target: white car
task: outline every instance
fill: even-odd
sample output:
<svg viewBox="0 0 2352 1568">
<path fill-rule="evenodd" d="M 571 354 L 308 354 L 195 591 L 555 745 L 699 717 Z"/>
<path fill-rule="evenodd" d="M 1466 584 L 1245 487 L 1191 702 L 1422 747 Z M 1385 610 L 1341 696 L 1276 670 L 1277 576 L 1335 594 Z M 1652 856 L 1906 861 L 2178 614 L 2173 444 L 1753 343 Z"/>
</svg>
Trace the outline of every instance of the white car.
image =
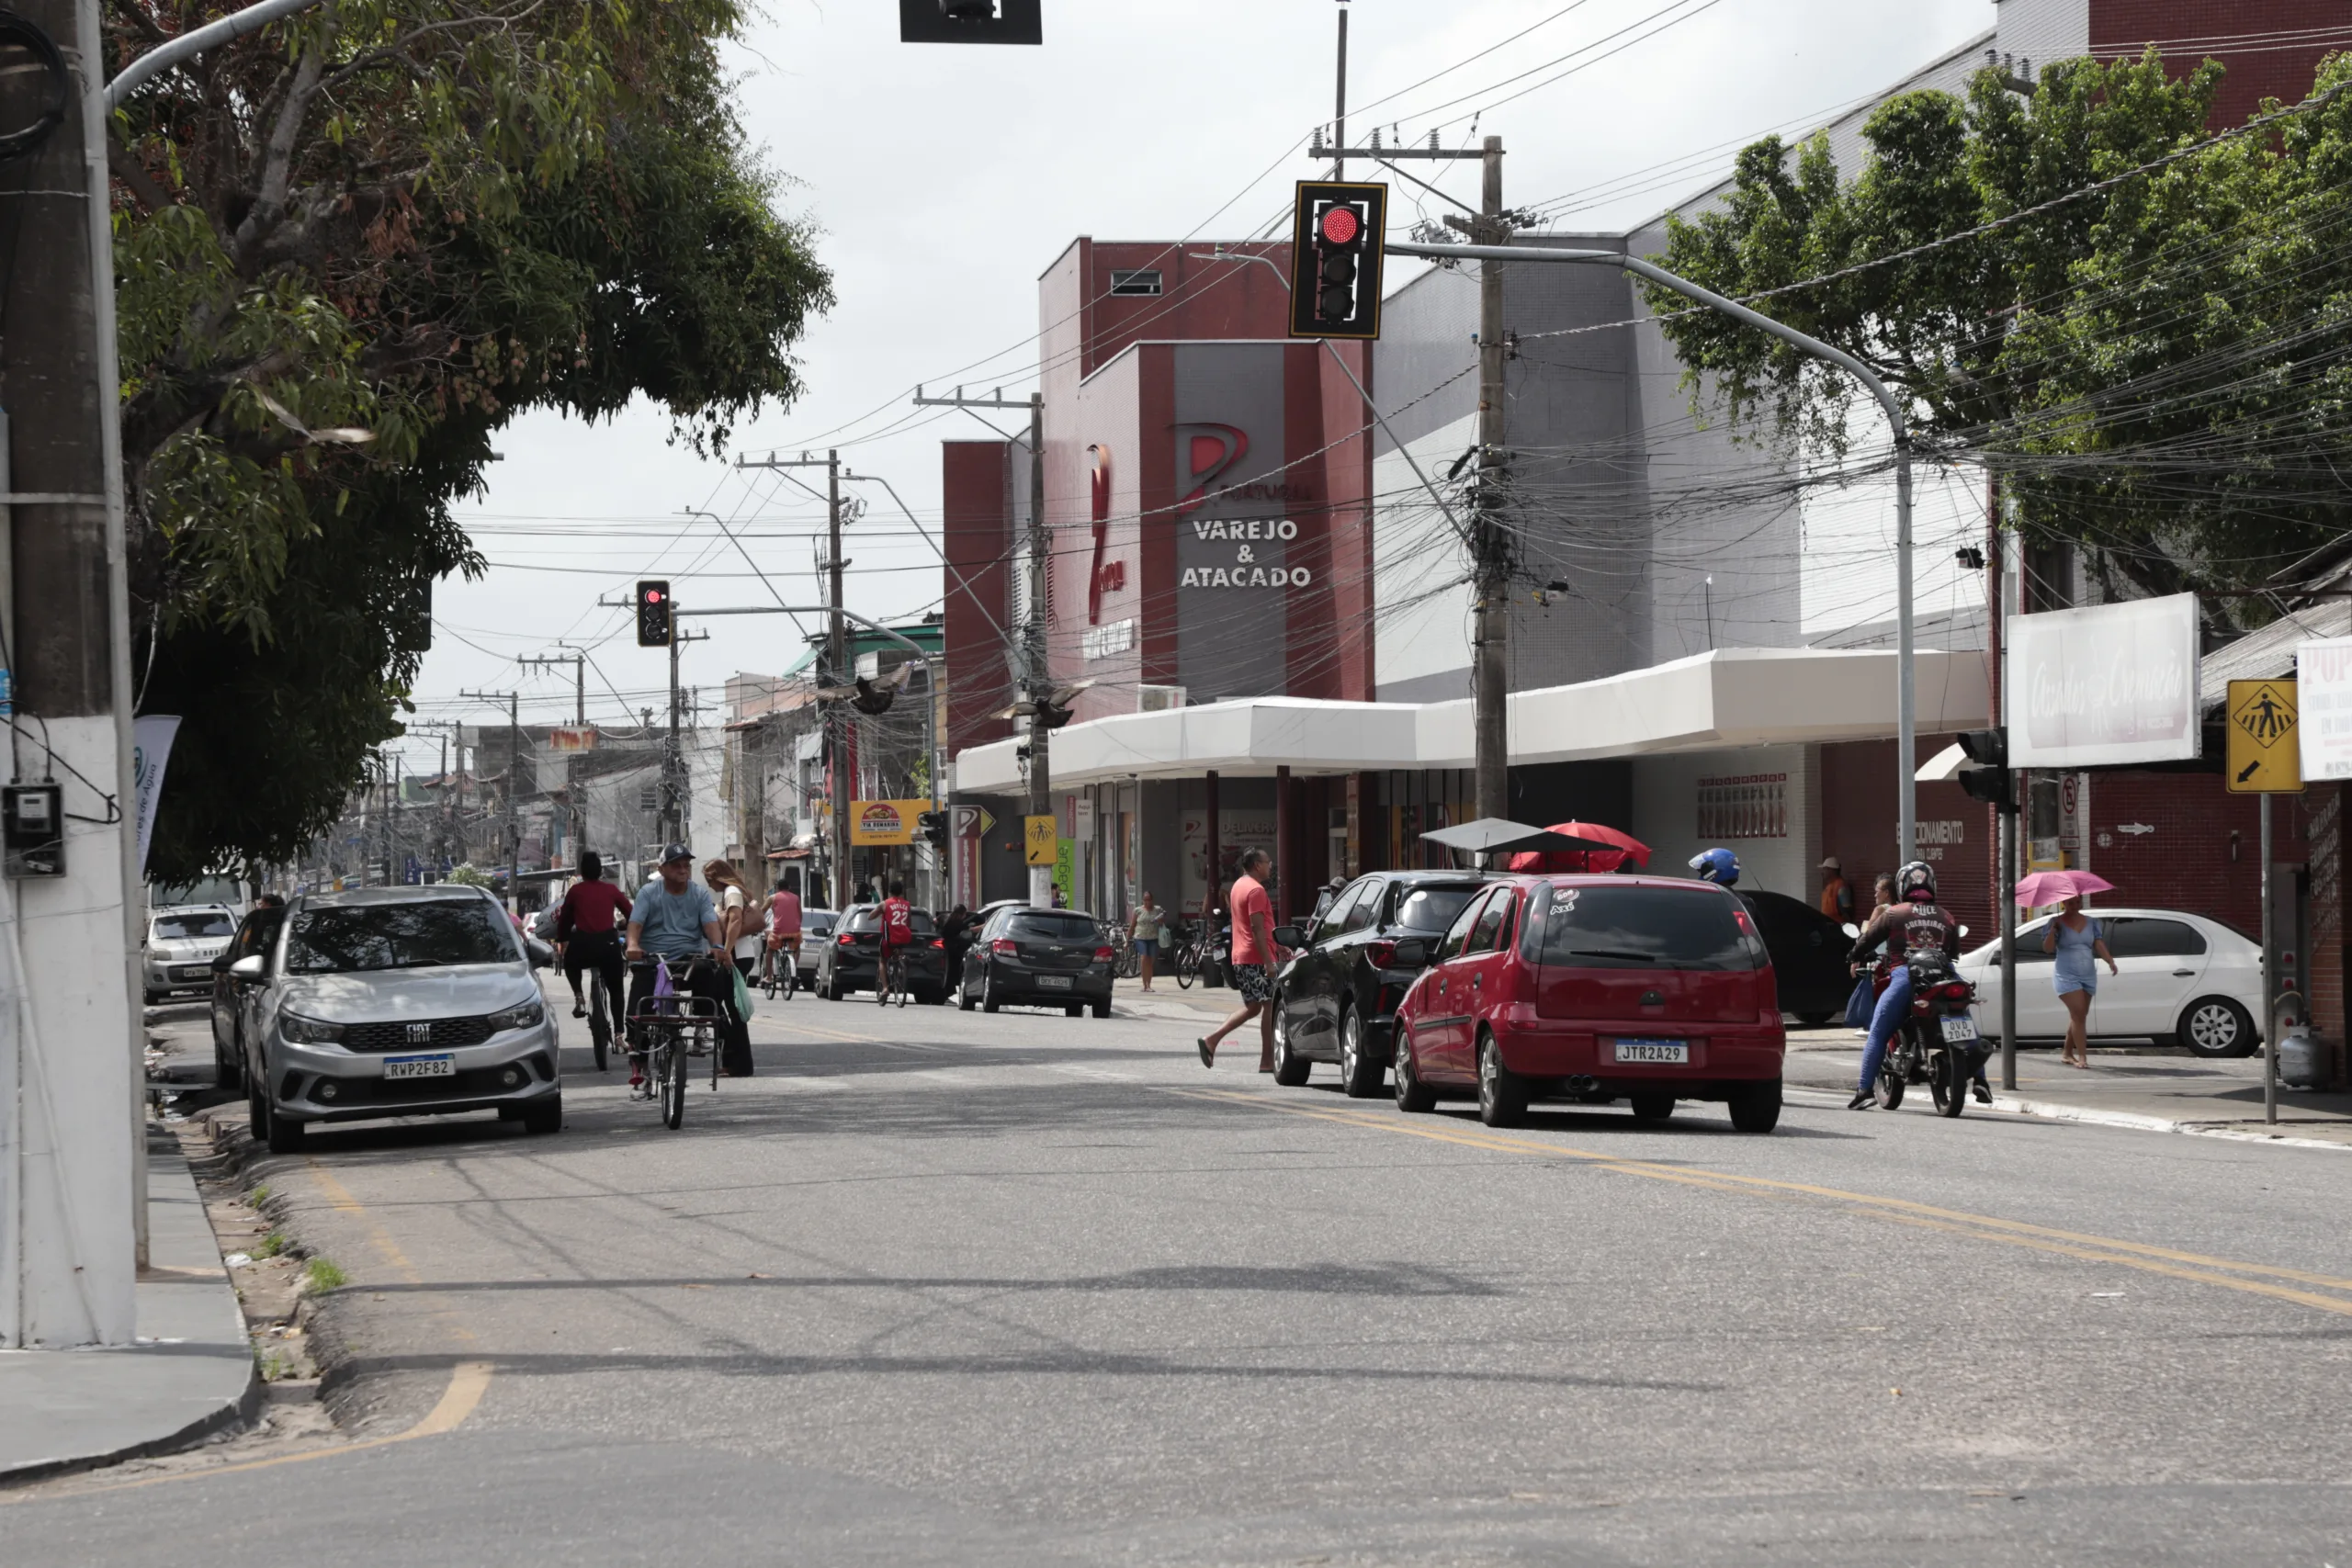
<svg viewBox="0 0 2352 1568">
<path fill-rule="evenodd" d="M 238 916 L 224 905 L 175 906 L 153 913 L 142 946 L 142 983 L 145 1002 L 152 1006 L 175 992 L 209 991 L 213 982 L 212 961 L 223 953 L 238 929 Z"/>
<path fill-rule="evenodd" d="M 2210 1057 L 2251 1055 L 2261 1038 L 2262 970 L 2260 945 L 2229 926 L 2202 916 L 2163 909 L 2093 908 L 2119 971 L 2111 976 L 2102 963 L 2087 1021 L 2092 1039 L 2143 1038 Z M 2064 1037 L 2067 1018 L 2052 985 L 2054 956 L 2041 950 L 2051 916 L 2020 925 L 2017 937 L 2018 1027 L 2020 1039 Z M 1998 1037 L 2001 1014 L 2000 944 L 1996 941 L 1964 953 L 1958 963 L 1960 974 L 1978 988 L 1977 1018 L 1986 1037 Z"/>
</svg>

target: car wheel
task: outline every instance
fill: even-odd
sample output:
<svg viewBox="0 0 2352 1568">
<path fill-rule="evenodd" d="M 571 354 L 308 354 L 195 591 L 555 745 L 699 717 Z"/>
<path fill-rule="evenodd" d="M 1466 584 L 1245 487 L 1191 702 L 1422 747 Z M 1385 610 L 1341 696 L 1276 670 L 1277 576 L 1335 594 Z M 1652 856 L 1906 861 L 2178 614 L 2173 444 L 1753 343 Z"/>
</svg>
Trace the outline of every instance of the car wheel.
<svg viewBox="0 0 2352 1568">
<path fill-rule="evenodd" d="M 1112 1015 L 1112 1005 L 1110 999 L 1106 998 L 1091 1004 L 1093 1017 L 1099 1020 L 1109 1019 Z"/>
<path fill-rule="evenodd" d="M 1365 1047 L 1363 1025 L 1360 1012 L 1351 1006 L 1343 1006 L 1340 1021 L 1340 1074 L 1343 1091 L 1349 1098 L 1363 1099 L 1377 1095 L 1382 1089 L 1385 1068 L 1377 1059 L 1371 1056 Z"/>
<path fill-rule="evenodd" d="M 1629 1096 L 1630 1109 L 1635 1120 L 1648 1122 L 1662 1122 L 1670 1118 L 1676 1107 L 1676 1100 L 1674 1095 L 1659 1092 L 1642 1092 Z"/>
<path fill-rule="evenodd" d="M 1807 1027 L 1822 1027 L 1829 1023 L 1836 1015 L 1826 1011 L 1796 1013 L 1799 1022 Z"/>
<path fill-rule="evenodd" d="M 975 1010 L 978 1004 L 977 998 L 967 983 L 959 983 L 957 989 L 957 1004 L 960 1010 L 968 1012 Z"/>
<path fill-rule="evenodd" d="M 1752 1134 L 1769 1134 L 1776 1127 L 1782 1103 L 1781 1080 L 1776 1079 L 1739 1085 L 1733 1089 L 1729 1100 L 1730 1117 L 1736 1131 Z"/>
<path fill-rule="evenodd" d="M 2177 1042 L 2199 1057 L 2245 1056 L 2257 1048 L 2253 1019 L 2238 1002 L 2224 997 L 2206 997 L 2191 1002 L 2183 1011 L 2178 1023 Z"/>
<path fill-rule="evenodd" d="M 215 1045 L 216 1089 L 233 1090 L 242 1086 L 243 1074 L 240 1063 L 225 1051 L 216 1035 Z"/>
<path fill-rule="evenodd" d="M 1286 1087 L 1299 1087 L 1307 1082 L 1311 1073 L 1312 1062 L 1294 1050 L 1282 998 L 1278 993 L 1267 1004 L 1273 1009 L 1273 1077 L 1277 1084 Z"/>
<path fill-rule="evenodd" d="M 144 1006 L 153 1007 L 158 1005 L 166 998 L 167 993 L 160 992 L 152 989 L 148 989 L 143 992 Z"/>
<path fill-rule="evenodd" d="M 1434 1109 L 1436 1099 L 1434 1092 L 1419 1079 L 1415 1066 L 1409 1033 L 1400 1026 L 1395 1043 L 1394 1086 L 1396 1100 L 1399 1110 L 1408 1113 L 1425 1113 Z"/>
<path fill-rule="evenodd" d="M 983 975 L 980 1008 L 985 1012 L 992 1014 L 999 1012 L 1001 1005 L 996 993 L 993 968 L 984 971 Z"/>
<path fill-rule="evenodd" d="M 1514 1127 L 1524 1121 L 1530 1097 L 1528 1081 L 1510 1070 L 1500 1058 L 1498 1043 L 1490 1032 L 1481 1031 L 1478 1058 L 1478 1105 L 1481 1122 L 1490 1127 Z"/>
<path fill-rule="evenodd" d="M 1086 1004 L 1074 1002 L 1065 1005 L 1066 1017 L 1078 1018 L 1084 1016 L 1086 1010 Z"/>
<path fill-rule="evenodd" d="M 268 1149 L 274 1154 L 286 1155 L 301 1152 L 303 1124 L 277 1114 L 269 1102 L 266 1088 L 260 1096 L 266 1122 L 263 1138 Z"/>
<path fill-rule="evenodd" d="M 560 1094 L 542 1102 L 534 1104 L 524 1110 L 520 1118 L 526 1135 L 545 1135 L 559 1132 L 564 1123 Z"/>
<path fill-rule="evenodd" d="M 948 993 L 944 981 L 938 987 L 928 987 L 921 988 L 915 994 L 917 1002 L 922 1005 L 939 1006 L 946 1003 Z"/>
</svg>

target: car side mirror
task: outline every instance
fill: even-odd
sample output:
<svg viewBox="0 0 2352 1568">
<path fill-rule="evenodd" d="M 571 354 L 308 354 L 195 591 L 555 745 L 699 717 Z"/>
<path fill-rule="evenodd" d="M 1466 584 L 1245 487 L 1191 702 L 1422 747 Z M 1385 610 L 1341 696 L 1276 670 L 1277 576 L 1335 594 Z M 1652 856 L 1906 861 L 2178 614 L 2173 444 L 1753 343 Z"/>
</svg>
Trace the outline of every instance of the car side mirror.
<svg viewBox="0 0 2352 1568">
<path fill-rule="evenodd" d="M 1430 949 L 1426 941 L 1417 938 L 1407 938 L 1396 943 L 1393 950 L 1392 962 L 1398 966 L 1420 966 L 1428 963 Z"/>
<path fill-rule="evenodd" d="M 1295 925 L 1288 924 L 1272 928 L 1272 939 L 1278 945 L 1294 948 L 1306 946 L 1306 938 L 1301 928 Z"/>
<path fill-rule="evenodd" d="M 1853 922 L 1845 922 L 1841 928 L 1845 935 L 1850 939 L 1858 939 L 1860 933 L 1860 928 Z"/>
<path fill-rule="evenodd" d="M 238 959 L 229 966 L 228 972 L 232 978 L 241 982 L 256 983 L 265 978 L 265 963 L 261 955 L 255 954 Z"/>
<path fill-rule="evenodd" d="M 552 967 L 556 957 L 550 945 L 534 937 L 526 937 L 525 944 L 530 965 L 536 969 L 544 969 Z"/>
<path fill-rule="evenodd" d="M 1958 925 L 1957 931 L 1958 936 L 1965 940 L 1970 934 L 1970 927 L 1964 924 Z"/>
</svg>

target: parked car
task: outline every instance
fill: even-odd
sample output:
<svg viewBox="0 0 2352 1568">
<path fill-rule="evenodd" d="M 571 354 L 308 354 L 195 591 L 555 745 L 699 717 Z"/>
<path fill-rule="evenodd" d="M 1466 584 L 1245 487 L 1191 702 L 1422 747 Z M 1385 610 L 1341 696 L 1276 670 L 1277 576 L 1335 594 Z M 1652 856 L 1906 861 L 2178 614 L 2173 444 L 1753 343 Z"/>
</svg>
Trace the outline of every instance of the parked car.
<svg viewBox="0 0 2352 1568">
<path fill-rule="evenodd" d="M 960 1008 L 995 1012 L 1003 1005 L 1060 1007 L 1075 1018 L 1091 1007 L 1096 1018 L 1110 1017 L 1114 953 L 1101 925 L 1091 914 L 1009 904 L 997 908 L 982 925 L 967 954 L 957 990 Z"/>
<path fill-rule="evenodd" d="M 1757 890 L 1735 889 L 1749 908 L 1771 961 L 1781 1010 L 1807 1025 L 1819 1026 L 1841 1016 L 1856 982 L 1845 961 L 1852 943 L 1840 923 L 1822 914 L 1816 907 L 1789 896 Z"/>
<path fill-rule="evenodd" d="M 2220 921 L 2197 914 L 2162 909 L 2118 908 L 2088 911 L 2104 925 L 2106 942 L 2119 970 L 2111 976 L 2101 964 L 2087 1022 L 2092 1039 L 2143 1038 L 2209 1057 L 2251 1055 L 2262 1038 L 2263 986 L 2260 944 Z M 2063 1038 L 2067 1017 L 2052 983 L 2054 955 L 2041 951 L 2049 917 L 2020 925 L 2017 939 L 2018 1038 Z M 1988 1037 L 1999 1037 L 2002 1018 L 2000 946 L 1996 940 L 1963 953 L 1957 966 L 1962 976 L 1977 987 L 1979 1026 Z"/>
<path fill-rule="evenodd" d="M 281 1154 L 300 1149 L 303 1128 L 314 1122 L 493 1110 L 534 1134 L 554 1133 L 562 1123 L 559 1028 L 532 972 L 553 962 L 548 947 L 518 932 L 501 906 L 485 890 L 437 885 L 300 896 L 290 905 L 265 951 L 236 958 L 227 972 L 238 987 L 237 1005 L 254 1135 Z"/>
<path fill-rule="evenodd" d="M 820 997 L 835 1001 L 856 990 L 873 991 L 877 985 L 880 931 L 879 905 L 856 905 L 832 927 L 832 935 L 821 946 L 813 987 Z M 912 909 L 910 919 L 914 940 L 908 953 L 907 973 L 910 992 L 919 1002 L 936 1006 L 946 1001 L 949 982 L 945 973 L 944 945 L 928 910 Z"/>
<path fill-rule="evenodd" d="M 802 914 L 802 935 L 795 964 L 799 989 L 814 990 L 819 963 L 831 941 L 839 919 L 838 913 L 828 909 L 804 908 Z"/>
<path fill-rule="evenodd" d="M 1417 937 L 1432 945 L 1487 883 L 1482 875 L 1456 871 L 1382 871 L 1360 876 L 1331 899 L 1319 919 L 1297 931 L 1296 955 L 1277 973 L 1273 984 L 1275 1077 L 1288 1086 L 1306 1082 L 1316 1060 L 1339 1063 L 1342 1087 L 1350 1097 L 1365 1098 L 1380 1092 L 1390 1063 L 1396 1010 L 1421 967 L 1396 959 L 1397 942 Z"/>
<path fill-rule="evenodd" d="M 1769 1133 L 1780 1116 L 1785 1039 L 1770 962 L 1748 908 L 1725 888 L 1680 879 L 1576 874 L 1503 877 L 1468 903 L 1439 942 L 1400 942 L 1397 961 L 1429 960 L 1397 1012 L 1394 1089 L 1401 1110 L 1425 1112 L 1441 1094 L 1476 1094 L 1482 1122 L 1497 1126 L 1515 1123 L 1536 1096 L 1565 1093 L 1592 1103 L 1627 1099 L 1636 1119 L 1662 1122 L 1682 1100 L 1725 1100 L 1736 1128 Z"/>
<path fill-rule="evenodd" d="M 227 947 L 211 961 L 210 1020 L 215 1048 L 216 1087 L 231 1090 L 243 1086 L 246 1052 L 241 1036 L 240 1008 L 246 983 L 232 976 L 232 965 L 240 959 L 265 953 L 271 948 L 285 912 L 283 908 L 260 908 L 246 913 Z"/>
<path fill-rule="evenodd" d="M 145 1002 L 152 1006 L 174 993 L 205 991 L 212 981 L 211 961 L 224 952 L 238 929 L 238 917 L 228 906 L 216 904 L 159 909 L 151 915 L 142 943 L 142 986 Z"/>
</svg>

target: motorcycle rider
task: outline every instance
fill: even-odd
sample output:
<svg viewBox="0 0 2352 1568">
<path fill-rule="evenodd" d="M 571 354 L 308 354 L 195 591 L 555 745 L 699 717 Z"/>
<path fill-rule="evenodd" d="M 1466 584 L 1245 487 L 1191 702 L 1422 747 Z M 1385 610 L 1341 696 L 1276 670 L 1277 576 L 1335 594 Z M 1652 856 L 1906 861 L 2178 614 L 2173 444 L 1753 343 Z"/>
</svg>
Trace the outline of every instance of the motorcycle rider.
<svg viewBox="0 0 2352 1568">
<path fill-rule="evenodd" d="M 1895 880 L 1895 901 L 1881 910 L 1857 938 L 1849 955 L 1849 965 L 1860 966 L 1881 942 L 1885 942 L 1890 963 L 1889 982 L 1873 1012 L 1857 1093 L 1849 1102 L 1849 1110 L 1867 1110 L 1874 1106 L 1873 1089 L 1893 1036 L 1908 1014 L 1912 998 L 1912 959 L 1951 962 L 1957 953 L 1959 934 L 1957 919 L 1938 904 L 1935 871 L 1925 862 L 1914 861 L 1900 868 Z M 1978 1101 L 1989 1103 L 1991 1097 L 1981 1060 L 1971 1089 Z"/>
</svg>

